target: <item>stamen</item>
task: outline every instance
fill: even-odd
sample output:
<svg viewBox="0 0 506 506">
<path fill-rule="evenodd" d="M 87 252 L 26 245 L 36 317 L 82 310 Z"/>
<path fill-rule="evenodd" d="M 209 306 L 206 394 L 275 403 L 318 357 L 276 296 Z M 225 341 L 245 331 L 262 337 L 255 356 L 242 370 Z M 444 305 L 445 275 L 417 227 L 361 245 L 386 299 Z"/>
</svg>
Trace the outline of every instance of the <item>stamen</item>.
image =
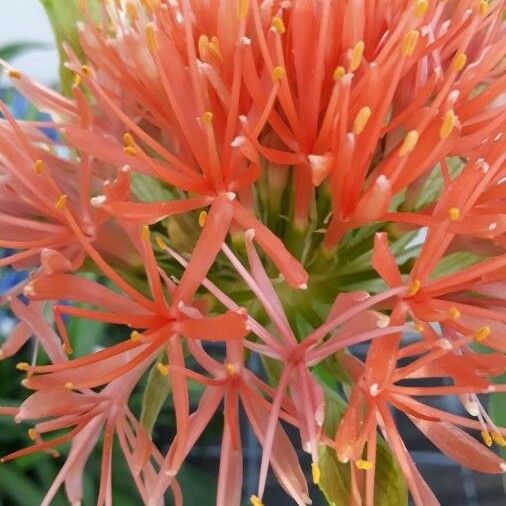
<svg viewBox="0 0 506 506">
<path fill-rule="evenodd" d="M 419 139 L 419 134 L 417 130 L 410 130 L 407 134 L 400 148 L 399 153 L 399 157 L 403 157 L 413 151 L 417 144 Z"/>
<path fill-rule="evenodd" d="M 132 135 L 128 132 L 126 132 L 123 136 L 123 143 L 125 147 L 134 147 L 134 140 Z"/>
<path fill-rule="evenodd" d="M 208 213 L 205 211 L 201 211 L 199 214 L 198 218 L 198 222 L 200 227 L 204 227 L 205 224 L 208 216 Z"/>
<path fill-rule="evenodd" d="M 73 390 L 74 388 L 74 383 L 69 381 L 64 384 L 64 388 L 67 390 Z"/>
<path fill-rule="evenodd" d="M 10 69 L 7 73 L 8 76 L 13 79 L 19 79 L 22 77 L 22 73 L 18 70 L 14 69 Z"/>
<path fill-rule="evenodd" d="M 278 66 L 274 68 L 271 74 L 272 81 L 275 82 L 279 82 L 283 77 L 285 72 L 283 67 L 279 66 Z"/>
<path fill-rule="evenodd" d="M 451 133 L 457 122 L 457 118 L 452 108 L 446 112 L 444 117 L 442 125 L 439 132 L 441 139 L 447 139 Z"/>
<path fill-rule="evenodd" d="M 90 75 L 90 69 L 88 65 L 82 65 L 81 67 L 81 71 L 83 75 L 88 76 Z"/>
<path fill-rule="evenodd" d="M 449 314 L 452 319 L 459 319 L 461 315 L 461 313 L 459 309 L 453 306 L 454 307 L 450 307 L 449 312 Z"/>
<path fill-rule="evenodd" d="M 145 31 L 146 39 L 148 47 L 151 52 L 156 52 L 158 47 L 155 30 L 153 23 L 147 23 L 145 26 Z"/>
<path fill-rule="evenodd" d="M 58 210 L 62 210 L 66 205 L 68 199 L 67 195 L 63 194 L 57 200 L 55 204 L 55 208 Z"/>
<path fill-rule="evenodd" d="M 461 52 L 456 54 L 452 62 L 452 66 L 455 71 L 458 72 L 462 70 L 466 64 L 467 60 L 467 56 L 465 53 Z"/>
<path fill-rule="evenodd" d="M 28 437 L 33 441 L 35 441 L 37 438 L 37 434 L 38 436 L 36 429 L 32 427 L 33 428 L 28 429 Z"/>
<path fill-rule="evenodd" d="M 475 341 L 480 342 L 484 340 L 490 335 L 491 331 L 490 327 L 488 326 L 482 326 L 474 333 L 473 338 Z"/>
<path fill-rule="evenodd" d="M 420 323 L 416 323 L 414 327 L 417 332 L 422 333 L 425 329 L 424 325 Z"/>
<path fill-rule="evenodd" d="M 355 466 L 360 470 L 368 470 L 372 469 L 373 466 L 372 462 L 365 460 L 361 460 L 361 459 L 355 461 Z"/>
<path fill-rule="evenodd" d="M 364 48 L 365 46 L 363 41 L 358 41 L 360 42 L 357 42 L 352 51 L 351 59 L 350 64 L 350 71 L 353 72 L 359 67 L 363 56 Z"/>
<path fill-rule="evenodd" d="M 135 5 L 131 0 L 127 0 L 126 5 L 126 12 L 129 19 L 132 24 L 137 20 L 138 16 L 137 10 Z"/>
<path fill-rule="evenodd" d="M 80 75 L 75 73 L 73 83 L 73 87 L 77 88 L 81 85 L 82 79 Z"/>
<path fill-rule="evenodd" d="M 169 370 L 169 368 L 165 365 L 159 362 L 156 366 L 157 368 L 157 369 L 162 376 L 168 376 Z"/>
<path fill-rule="evenodd" d="M 252 506 L 264 506 L 264 504 L 258 496 L 254 495 L 253 494 L 250 498 L 250 502 Z"/>
<path fill-rule="evenodd" d="M 492 437 L 491 437 L 490 433 L 486 430 L 482 430 L 481 432 L 481 436 L 484 443 L 487 447 L 491 447 L 493 443 Z"/>
<path fill-rule="evenodd" d="M 403 38 L 401 46 L 401 50 L 403 55 L 408 56 L 412 55 L 416 47 L 417 42 L 420 34 L 418 30 L 412 30 L 407 32 Z"/>
<path fill-rule="evenodd" d="M 279 17 L 277 16 L 272 19 L 272 28 L 279 34 L 283 34 L 286 30 L 283 20 Z"/>
<path fill-rule="evenodd" d="M 340 81 L 345 74 L 346 72 L 343 66 L 337 66 L 333 73 L 333 80 L 336 82 Z"/>
<path fill-rule="evenodd" d="M 494 442 L 495 443 L 499 446 L 504 447 L 506 447 L 506 439 L 498 432 L 492 432 L 492 434 L 491 435 Z"/>
<path fill-rule="evenodd" d="M 44 172 L 45 166 L 43 160 L 39 159 L 34 162 L 34 168 L 36 173 L 40 175 L 41 174 Z"/>
<path fill-rule="evenodd" d="M 214 116 L 212 112 L 208 111 L 207 111 L 203 113 L 201 117 L 201 120 L 204 125 L 209 125 L 212 123 L 213 119 Z"/>
<path fill-rule="evenodd" d="M 364 130 L 371 115 L 371 110 L 368 106 L 364 106 L 366 107 L 361 108 L 356 117 L 354 121 L 353 129 L 354 133 L 358 135 Z"/>
<path fill-rule="evenodd" d="M 486 16 L 488 12 L 488 6 L 489 8 L 488 1 L 489 0 L 481 0 L 478 8 L 480 16 Z"/>
<path fill-rule="evenodd" d="M 411 297 L 417 294 L 419 291 L 421 287 L 421 281 L 418 279 L 414 279 L 411 283 L 408 289 L 407 295 L 409 296 L 407 297 Z"/>
<path fill-rule="evenodd" d="M 229 376 L 233 376 L 233 375 L 237 374 L 238 370 L 236 366 L 234 364 L 230 363 L 225 363 L 224 366 Z"/>
<path fill-rule="evenodd" d="M 420 17 L 424 15 L 428 9 L 428 1 L 426 0 L 418 0 L 416 4 L 415 11 L 415 16 Z"/>
<path fill-rule="evenodd" d="M 134 331 L 131 332 L 130 336 L 130 340 L 134 342 L 138 342 L 141 340 L 142 336 L 139 332 L 134 330 Z"/>
<path fill-rule="evenodd" d="M 155 237 L 155 242 L 160 249 L 165 249 L 166 247 L 166 245 L 159 235 Z"/>
<path fill-rule="evenodd" d="M 150 237 L 150 230 L 148 225 L 143 225 L 141 229 L 141 237 L 143 241 L 148 241 Z"/>
<path fill-rule="evenodd" d="M 460 209 L 457 207 L 453 207 L 448 210 L 449 219 L 452 221 L 458 221 L 460 218 Z"/>
<path fill-rule="evenodd" d="M 321 476 L 321 472 L 318 463 L 314 462 L 311 465 L 312 476 L 313 482 L 316 485 L 318 485 L 320 481 Z"/>
<path fill-rule="evenodd" d="M 21 362 L 16 365 L 16 369 L 22 371 L 26 371 L 29 369 L 30 365 L 26 362 Z"/>
<path fill-rule="evenodd" d="M 237 7 L 237 15 L 240 20 L 242 20 L 246 18 L 249 8 L 249 0 L 238 0 Z"/>
</svg>

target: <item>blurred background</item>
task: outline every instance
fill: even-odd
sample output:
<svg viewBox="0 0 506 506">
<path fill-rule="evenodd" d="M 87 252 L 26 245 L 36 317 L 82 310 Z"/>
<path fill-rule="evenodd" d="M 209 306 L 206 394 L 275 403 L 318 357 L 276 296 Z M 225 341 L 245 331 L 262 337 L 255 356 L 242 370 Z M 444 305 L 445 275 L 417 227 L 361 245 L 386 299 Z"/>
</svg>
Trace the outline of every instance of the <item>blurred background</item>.
<svg viewBox="0 0 506 506">
<path fill-rule="evenodd" d="M 56 86 L 58 58 L 51 31 L 42 8 L 37 0 L 0 0 L 2 16 L 0 22 L 0 57 L 12 60 L 16 67 L 45 84 Z M 408 420 L 398 418 L 401 429 L 420 469 L 444 506 L 504 506 L 506 502 L 501 477 L 476 474 L 455 465 L 438 452 L 410 426 Z M 62 456 L 56 459 L 46 454 L 39 454 L 21 459 L 0 468 L 0 506 L 37 506 L 62 464 L 66 450 L 64 446 Z M 221 416 L 208 429 L 180 475 L 180 480 L 185 496 L 185 506 L 211 506 L 215 503 L 216 483 L 220 450 L 219 443 L 222 424 Z M 32 350 L 24 349 L 25 357 L 17 357 L 15 361 L 0 362 L 0 405 L 11 405 L 24 398 L 25 394 L 19 383 L 22 374 L 13 375 L 15 362 L 30 357 Z M 114 505 L 135 506 L 142 504 L 132 485 L 129 473 L 118 452 L 114 461 L 113 481 L 114 487 Z M 244 424 L 243 436 L 245 463 L 245 499 L 256 490 L 258 469 L 260 462 L 260 449 L 253 435 Z M 26 432 L 29 427 L 15 424 L 10 420 L 0 419 L 0 453 L 5 454 L 27 445 L 29 441 Z M 119 329 L 97 326 L 82 328 L 83 322 L 69 322 L 71 334 L 76 335 L 85 330 L 87 334 L 87 345 L 90 349 L 98 343 L 113 342 L 120 337 Z M 100 461 L 98 451 L 89 462 L 85 479 L 85 495 L 83 506 L 95 504 Z M 7 102 L 18 117 L 35 117 L 38 113 L 6 86 L 5 80 L 0 80 L 0 96 Z M 163 451 L 174 432 L 174 422 L 168 401 L 153 434 Z M 292 504 L 271 476 L 265 501 L 266 505 L 282 506 Z M 0 296 L 10 286 L 21 280 L 25 274 L 4 270 L 0 271 Z M 0 308 L 0 340 L 7 335 L 15 323 L 10 314 Z M 139 412 L 141 400 L 141 388 L 132 401 L 133 412 Z M 326 504 L 318 490 L 312 490 L 313 505 Z M 459 403 L 446 400 L 445 409 L 459 412 Z M 53 503 L 57 506 L 68 504 L 61 492 Z M 361 357 L 365 350 L 357 347 L 355 353 Z M 253 362 L 250 368 L 259 370 L 260 364 Z M 193 396 L 196 402 L 199 393 L 197 388 Z M 393 497 L 390 506 L 397 506 Z"/>
</svg>

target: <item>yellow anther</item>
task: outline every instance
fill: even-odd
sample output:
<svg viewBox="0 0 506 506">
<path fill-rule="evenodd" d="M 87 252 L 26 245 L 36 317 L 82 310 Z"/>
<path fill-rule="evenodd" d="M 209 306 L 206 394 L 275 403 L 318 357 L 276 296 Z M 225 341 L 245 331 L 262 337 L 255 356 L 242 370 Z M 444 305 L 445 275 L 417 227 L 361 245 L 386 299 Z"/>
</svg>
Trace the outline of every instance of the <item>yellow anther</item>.
<svg viewBox="0 0 506 506">
<path fill-rule="evenodd" d="M 417 0 L 415 8 L 415 16 L 420 17 L 424 15 L 428 9 L 428 1 L 426 0 Z"/>
<path fill-rule="evenodd" d="M 410 297 L 415 296 L 419 291 L 421 287 L 421 281 L 418 279 L 414 279 L 411 283 L 408 289 L 407 295 Z"/>
<path fill-rule="evenodd" d="M 133 147 L 134 145 L 134 140 L 132 135 L 128 132 L 126 132 L 123 136 L 123 143 L 125 147 Z"/>
<path fill-rule="evenodd" d="M 162 376 L 168 376 L 169 372 L 169 368 L 165 365 L 159 362 L 156 366 L 157 368 L 157 369 Z"/>
<path fill-rule="evenodd" d="M 203 113 L 201 117 L 201 120 L 204 125 L 209 125 L 212 123 L 213 119 L 214 116 L 212 112 L 208 111 L 207 111 Z"/>
<path fill-rule="evenodd" d="M 495 443 L 499 446 L 504 447 L 506 447 L 506 440 L 501 434 L 497 432 L 493 432 L 492 435 L 491 435 L 494 442 Z"/>
<path fill-rule="evenodd" d="M 422 333 L 425 329 L 424 325 L 420 323 L 416 323 L 414 327 L 417 332 Z"/>
<path fill-rule="evenodd" d="M 126 7 L 126 12 L 129 19 L 131 23 L 133 23 L 137 20 L 138 16 L 137 8 L 136 7 L 132 0 L 127 0 L 125 7 Z"/>
<path fill-rule="evenodd" d="M 311 468 L 313 483 L 316 485 L 318 485 L 320 481 L 321 476 L 321 472 L 318 463 L 312 461 Z"/>
<path fill-rule="evenodd" d="M 486 16 L 488 12 L 488 6 L 489 8 L 488 1 L 489 0 L 481 0 L 479 4 L 478 10 L 480 15 L 482 16 Z"/>
<path fill-rule="evenodd" d="M 90 73 L 90 69 L 88 65 L 82 65 L 81 67 L 81 71 L 83 75 L 88 76 Z"/>
<path fill-rule="evenodd" d="M 490 433 L 486 430 L 482 430 L 481 432 L 481 436 L 483 441 L 487 447 L 491 447 L 493 443 L 492 437 L 491 437 Z"/>
<path fill-rule="evenodd" d="M 161 238 L 162 237 L 156 236 L 155 239 L 155 241 L 157 245 L 160 249 L 164 249 L 166 248 L 166 244 L 164 242 Z"/>
<path fill-rule="evenodd" d="M 285 73 L 285 72 L 284 68 L 280 66 L 276 66 L 272 71 L 271 76 L 273 82 L 279 82 L 283 77 Z"/>
<path fill-rule="evenodd" d="M 449 308 L 449 316 L 453 319 L 459 319 L 461 315 L 461 313 L 459 309 L 453 306 Z"/>
<path fill-rule="evenodd" d="M 416 47 L 419 37 L 419 30 L 411 30 L 404 35 L 401 45 L 401 50 L 403 55 L 408 56 L 412 55 Z"/>
<path fill-rule="evenodd" d="M 344 67 L 341 66 L 337 66 L 333 73 L 333 80 L 336 82 L 340 81 L 345 74 L 346 72 Z"/>
<path fill-rule="evenodd" d="M 419 139 L 419 132 L 416 130 L 410 130 L 407 134 L 399 150 L 399 157 L 403 157 L 413 151 L 417 144 Z"/>
<path fill-rule="evenodd" d="M 16 369 L 17 369 L 21 371 L 26 371 L 29 369 L 30 365 L 26 362 L 21 362 L 16 365 Z"/>
<path fill-rule="evenodd" d="M 249 0 L 238 0 L 237 7 L 237 15 L 240 20 L 242 20 L 246 18 L 249 8 Z"/>
<path fill-rule="evenodd" d="M 199 38 L 198 43 L 198 47 L 200 58 L 203 59 L 207 56 L 209 45 L 209 39 L 207 35 L 201 35 Z"/>
<path fill-rule="evenodd" d="M 355 134 L 361 134 L 365 128 L 368 122 L 371 115 L 371 109 L 367 106 L 361 108 L 356 117 L 353 126 L 353 130 Z"/>
<path fill-rule="evenodd" d="M 373 463 L 369 461 L 365 460 L 356 460 L 355 462 L 355 466 L 360 470 L 369 470 L 373 468 Z"/>
<path fill-rule="evenodd" d="M 130 156 L 135 156 L 137 152 L 135 148 L 132 146 L 126 146 L 123 151 L 124 151 L 124 153 Z"/>
<path fill-rule="evenodd" d="M 453 207 L 448 210 L 448 215 L 450 220 L 453 221 L 458 221 L 460 218 L 460 209 L 457 207 Z"/>
<path fill-rule="evenodd" d="M 198 219 L 199 226 L 202 227 L 205 225 L 208 215 L 209 214 L 205 211 L 201 211 L 199 214 Z"/>
<path fill-rule="evenodd" d="M 153 5 L 152 0 L 140 0 L 146 10 L 152 11 L 154 10 L 154 6 Z"/>
<path fill-rule="evenodd" d="M 279 34 L 283 34 L 286 30 L 284 23 L 281 17 L 275 16 L 272 20 L 272 26 L 277 33 Z"/>
<path fill-rule="evenodd" d="M 22 73 L 18 70 L 14 69 L 10 69 L 7 73 L 8 76 L 13 79 L 19 79 L 22 77 Z"/>
<path fill-rule="evenodd" d="M 141 237 L 143 241 L 148 241 L 150 237 L 150 230 L 148 225 L 143 225 L 141 229 Z"/>
<path fill-rule="evenodd" d="M 45 166 L 44 161 L 40 159 L 39 159 L 34 162 L 34 168 L 36 173 L 40 175 L 41 174 L 44 172 Z"/>
<path fill-rule="evenodd" d="M 144 28 L 145 32 L 146 40 L 148 47 L 149 48 L 151 52 L 156 52 L 158 46 L 156 37 L 155 28 L 153 24 L 154 23 L 147 23 Z"/>
<path fill-rule="evenodd" d="M 491 331 L 490 327 L 488 326 L 483 326 L 479 328 L 478 328 L 475 333 L 474 332 L 473 338 L 475 341 L 480 342 L 484 340 L 490 335 Z"/>
<path fill-rule="evenodd" d="M 66 206 L 68 198 L 67 195 L 63 194 L 57 200 L 55 204 L 55 208 L 58 210 L 62 210 Z"/>
<path fill-rule="evenodd" d="M 454 112 L 453 109 L 449 109 L 446 113 L 444 117 L 442 125 L 439 132 L 441 139 L 445 139 L 449 137 L 455 126 L 457 122 L 457 117 Z"/>
<path fill-rule="evenodd" d="M 454 70 L 458 72 L 462 70 L 466 64 L 467 60 L 467 56 L 466 53 L 461 52 L 456 54 L 452 62 L 452 67 Z"/>
<path fill-rule="evenodd" d="M 81 85 L 82 79 L 80 75 L 79 74 L 75 74 L 74 77 L 73 86 L 77 88 L 78 87 Z"/>
<path fill-rule="evenodd" d="M 31 428 L 27 430 L 28 434 L 28 437 L 33 441 L 35 441 L 37 438 L 37 432 L 35 428 Z"/>
<path fill-rule="evenodd" d="M 233 376 L 233 375 L 237 374 L 238 370 L 236 366 L 232 363 L 225 363 L 224 366 L 226 371 L 229 376 Z"/>
<path fill-rule="evenodd" d="M 352 50 L 350 64 L 350 71 L 354 72 L 360 65 L 363 56 L 364 48 L 365 46 L 363 41 L 358 41 Z"/>
<path fill-rule="evenodd" d="M 250 498 L 250 502 L 252 506 L 264 506 L 264 504 L 258 496 L 254 495 L 253 494 Z"/>
<path fill-rule="evenodd" d="M 73 390 L 74 388 L 74 383 L 69 381 L 64 384 L 64 388 L 67 390 Z"/>
<path fill-rule="evenodd" d="M 134 331 L 131 332 L 130 336 L 130 340 L 134 342 L 138 342 L 141 340 L 142 336 L 139 332 L 134 330 Z"/>
</svg>

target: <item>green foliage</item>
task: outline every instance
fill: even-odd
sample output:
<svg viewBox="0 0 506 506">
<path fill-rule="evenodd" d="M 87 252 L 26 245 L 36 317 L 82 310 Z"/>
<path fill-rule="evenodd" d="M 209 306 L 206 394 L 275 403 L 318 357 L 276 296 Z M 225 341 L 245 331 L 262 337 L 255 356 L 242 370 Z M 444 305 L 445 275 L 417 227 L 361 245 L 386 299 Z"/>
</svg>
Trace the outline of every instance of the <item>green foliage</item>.
<svg viewBox="0 0 506 506">
<path fill-rule="evenodd" d="M 22 54 L 31 50 L 42 49 L 47 48 L 47 45 L 41 43 L 35 42 L 31 42 L 23 41 L 21 42 L 15 42 L 1 46 L 0 49 L 0 58 L 7 61 L 12 59 Z"/>
<path fill-rule="evenodd" d="M 160 373 L 155 365 L 151 368 L 143 394 L 141 414 L 140 421 L 150 435 L 151 434 L 160 412 L 171 390 L 168 378 Z"/>
</svg>

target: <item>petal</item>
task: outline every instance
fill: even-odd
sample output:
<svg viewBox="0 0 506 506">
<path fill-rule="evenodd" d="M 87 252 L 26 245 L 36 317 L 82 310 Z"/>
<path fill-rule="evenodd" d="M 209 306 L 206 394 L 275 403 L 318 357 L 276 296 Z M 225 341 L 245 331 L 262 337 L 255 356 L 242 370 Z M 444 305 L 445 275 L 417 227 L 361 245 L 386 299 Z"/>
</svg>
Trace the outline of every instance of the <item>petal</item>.
<svg viewBox="0 0 506 506">
<path fill-rule="evenodd" d="M 246 315 L 234 311 L 230 311 L 225 314 L 210 318 L 192 319 L 189 318 L 180 320 L 174 328 L 183 335 L 191 339 L 195 339 L 213 341 L 218 341 L 232 339 L 240 339 L 248 333 L 246 326 Z"/>
<path fill-rule="evenodd" d="M 375 233 L 372 261 L 372 266 L 391 288 L 402 285 L 402 281 L 396 259 L 394 258 L 388 245 L 388 238 L 386 233 Z"/>
</svg>

